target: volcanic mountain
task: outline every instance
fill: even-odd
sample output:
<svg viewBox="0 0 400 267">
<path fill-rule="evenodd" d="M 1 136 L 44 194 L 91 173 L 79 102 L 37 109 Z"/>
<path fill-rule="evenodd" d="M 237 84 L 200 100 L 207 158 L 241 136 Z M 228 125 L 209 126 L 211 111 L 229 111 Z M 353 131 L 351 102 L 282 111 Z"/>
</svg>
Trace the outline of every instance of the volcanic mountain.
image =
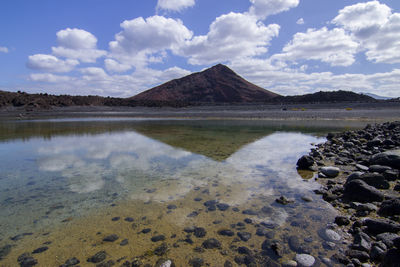
<svg viewBox="0 0 400 267">
<path fill-rule="evenodd" d="M 177 102 L 195 104 L 204 103 L 212 104 L 225 103 L 245 103 L 264 102 L 280 95 L 269 91 L 255 85 L 247 81 L 238 75 L 226 66 L 219 64 L 201 72 L 191 74 L 182 78 L 173 80 L 143 92 L 131 98 L 132 101 L 143 104 L 148 103 L 175 103 Z"/>
</svg>

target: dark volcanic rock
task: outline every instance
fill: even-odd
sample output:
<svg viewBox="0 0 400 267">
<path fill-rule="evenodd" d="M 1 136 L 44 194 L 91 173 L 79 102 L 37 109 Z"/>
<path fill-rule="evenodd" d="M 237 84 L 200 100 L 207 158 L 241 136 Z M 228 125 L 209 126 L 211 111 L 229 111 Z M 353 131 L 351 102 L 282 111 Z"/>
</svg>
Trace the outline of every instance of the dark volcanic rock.
<svg viewBox="0 0 400 267">
<path fill-rule="evenodd" d="M 169 249 L 167 244 L 166 243 L 162 243 L 161 245 L 157 247 L 154 251 L 154 254 L 158 256 L 163 256 L 168 250 Z"/>
<path fill-rule="evenodd" d="M 153 236 L 151 239 L 152 242 L 156 242 L 163 241 L 165 240 L 165 236 L 163 235 L 156 235 L 158 236 Z"/>
<path fill-rule="evenodd" d="M 314 159 L 312 157 L 305 155 L 304 154 L 297 162 L 297 167 L 300 169 L 309 169 L 314 163 Z"/>
<path fill-rule="evenodd" d="M 374 155 L 370 158 L 370 165 L 379 165 L 388 166 L 396 169 L 400 169 L 400 151 L 398 150 L 394 150 L 396 151 L 388 151 L 383 153 L 379 153 Z"/>
<path fill-rule="evenodd" d="M 103 238 L 103 241 L 108 242 L 113 242 L 117 240 L 119 238 L 118 235 L 114 234 L 107 236 Z"/>
<path fill-rule="evenodd" d="M 397 223 L 388 219 L 378 219 L 368 218 L 363 221 L 363 225 L 367 227 L 368 232 L 375 235 L 387 232 L 396 233 L 400 230 L 400 224 Z"/>
<path fill-rule="evenodd" d="M 218 240 L 214 238 L 210 238 L 210 239 L 205 240 L 202 244 L 203 247 L 207 249 L 220 248 L 221 248 L 221 244 Z"/>
<path fill-rule="evenodd" d="M 390 186 L 390 184 L 388 183 L 383 175 L 376 173 L 365 173 L 358 178 L 361 180 L 362 180 L 368 184 L 378 189 L 388 189 Z"/>
<path fill-rule="evenodd" d="M 251 233 L 247 232 L 238 232 L 237 234 L 238 236 L 241 240 L 246 242 L 247 241 L 251 238 Z"/>
<path fill-rule="evenodd" d="M 344 190 L 344 197 L 355 201 L 366 202 L 377 201 L 381 201 L 384 199 L 384 195 L 378 190 L 374 187 L 369 185 L 363 181 L 358 179 L 351 181 L 345 185 Z"/>
<path fill-rule="evenodd" d="M 46 246 L 42 246 L 44 247 L 40 247 L 36 249 L 32 252 L 32 254 L 36 254 L 41 253 L 48 250 L 48 247 Z"/>
<path fill-rule="evenodd" d="M 400 215 L 400 199 L 395 199 L 389 200 L 382 202 L 380 209 L 378 210 L 378 214 L 382 216 L 387 216 Z"/>
<path fill-rule="evenodd" d="M 106 258 L 106 253 L 105 251 L 101 251 L 97 253 L 91 257 L 87 259 L 87 262 L 98 263 L 104 261 Z"/>
<path fill-rule="evenodd" d="M 392 249 L 387 252 L 383 262 L 382 265 L 382 266 L 387 267 L 398 267 L 400 262 L 400 251 L 397 249 Z"/>
<path fill-rule="evenodd" d="M 223 229 L 221 231 L 220 229 L 217 233 L 220 235 L 227 236 L 234 236 L 234 232 L 231 230 L 227 229 Z"/>
<path fill-rule="evenodd" d="M 194 230 L 194 235 L 199 238 L 206 236 L 206 232 L 207 233 L 205 229 L 201 227 L 196 227 Z"/>
</svg>

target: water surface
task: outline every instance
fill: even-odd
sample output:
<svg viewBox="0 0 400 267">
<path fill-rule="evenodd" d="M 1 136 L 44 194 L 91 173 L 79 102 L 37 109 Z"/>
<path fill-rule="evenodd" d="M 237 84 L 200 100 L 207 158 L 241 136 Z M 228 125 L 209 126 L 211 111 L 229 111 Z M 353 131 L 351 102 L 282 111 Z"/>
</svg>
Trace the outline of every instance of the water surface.
<svg viewBox="0 0 400 267">
<path fill-rule="evenodd" d="M 151 242 L 150 238 L 155 235 L 163 234 L 170 249 L 165 257 L 173 258 L 178 266 L 186 266 L 192 257 L 201 257 L 213 266 L 221 266 L 227 259 L 232 262 L 237 253 L 235 247 L 244 245 L 261 251 L 261 244 L 267 237 L 255 235 L 260 227 L 266 228 L 269 238 L 281 243 L 285 251 L 284 257 L 276 260 L 281 261 L 293 258 L 295 254 L 287 244 L 288 238 L 295 235 L 309 248 L 315 257 L 329 256 L 333 250 L 324 249 L 325 241 L 316 233 L 334 220 L 335 211 L 311 191 L 320 186 L 312 179 L 312 173 L 302 177 L 295 170 L 295 163 L 300 156 L 307 153 L 316 143 L 323 142 L 327 132 L 362 127 L 362 123 L 315 122 L 231 121 L 106 119 L 64 119 L 58 120 L 0 122 L 0 247 L 12 245 L 11 252 L 0 261 L 0 266 L 15 266 L 19 255 L 47 244 L 48 250 L 35 256 L 39 262 L 39 266 L 58 266 L 75 255 L 85 267 L 87 258 L 100 250 L 106 250 L 110 259 L 117 260 L 141 257 L 144 263 L 154 264 L 159 257 L 152 252 L 159 244 Z M 222 242 L 222 254 L 217 250 L 208 250 L 202 253 L 192 251 L 206 239 L 214 237 Z M 188 226 L 204 227 L 208 234 L 203 238 L 190 237 L 194 244 L 187 243 L 187 234 L 182 230 Z M 252 238 L 245 242 L 237 238 L 221 236 L 216 233 L 222 229 L 231 229 L 236 232 L 246 231 L 252 234 Z M 210 199 L 230 205 L 227 210 L 210 211 L 202 204 Z M 276 203 L 275 199 L 281 196 L 294 199 L 295 203 L 284 206 Z M 101 240 L 108 234 L 117 234 L 120 238 L 111 244 Z M 252 224 L 238 225 L 246 218 L 252 219 Z M 147 234 L 139 233 L 143 228 L 150 228 L 151 232 Z M 122 239 L 129 239 L 128 245 L 120 246 Z M 246 210 L 256 211 L 254 215 L 242 214 Z M 312 198 L 312 203 L 301 200 L 305 196 Z M 334 251 L 341 247 L 339 242 Z"/>
</svg>

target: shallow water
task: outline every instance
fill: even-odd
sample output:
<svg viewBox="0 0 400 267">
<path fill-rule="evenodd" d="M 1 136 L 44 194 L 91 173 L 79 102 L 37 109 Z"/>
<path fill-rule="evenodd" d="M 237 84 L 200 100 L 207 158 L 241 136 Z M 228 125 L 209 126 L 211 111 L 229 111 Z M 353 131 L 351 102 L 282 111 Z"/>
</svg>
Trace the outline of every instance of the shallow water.
<svg viewBox="0 0 400 267">
<path fill-rule="evenodd" d="M 328 256 L 342 247 L 339 241 L 333 250 L 324 249 L 325 241 L 316 233 L 334 220 L 335 211 L 311 191 L 320 186 L 311 179 L 313 173 L 298 174 L 294 165 L 300 156 L 307 153 L 314 144 L 325 141 L 323 137 L 328 132 L 362 127 L 364 123 L 336 122 L 334 126 L 330 122 L 214 121 L 106 119 L 70 119 L 43 121 L 0 122 L 0 248 L 11 244 L 12 250 L 1 257 L 0 266 L 17 266 L 17 257 L 25 252 L 31 252 L 46 243 L 48 250 L 34 256 L 39 262 L 39 266 L 58 266 L 70 257 L 77 257 L 83 266 L 93 266 L 85 260 L 100 250 L 106 250 L 108 259 L 121 262 L 140 256 L 143 263 L 154 264 L 159 257 L 152 251 L 163 242 L 151 242 L 150 237 L 161 234 L 165 235 L 169 251 L 162 257 L 173 259 L 178 266 L 187 266 L 190 259 L 200 257 L 212 266 L 222 266 L 226 260 L 235 261 L 236 247 L 243 246 L 259 251 L 266 236 L 256 236 L 256 229 L 265 228 L 269 239 L 281 243 L 284 257 L 275 259 L 280 262 L 293 258 L 295 254 L 287 243 L 290 236 L 297 236 L 315 258 Z M 222 250 L 194 251 L 205 239 L 216 237 L 222 244 Z M 183 229 L 189 226 L 203 227 L 208 232 L 204 238 L 190 237 L 193 243 L 184 240 L 189 238 Z M 235 232 L 244 231 L 251 233 L 251 239 L 245 242 L 235 236 L 229 237 L 218 235 L 220 229 L 230 229 Z M 227 210 L 210 211 L 202 204 L 210 199 L 230 205 Z M 274 200 L 282 195 L 295 200 L 294 204 L 280 205 Z M 120 238 L 114 242 L 103 242 L 103 237 L 116 233 Z M 244 210 L 254 210 L 256 215 L 243 214 Z M 250 218 L 252 223 L 233 225 Z M 140 233 L 143 228 L 151 228 L 151 233 Z M 312 203 L 302 200 L 303 196 L 311 197 Z M 128 245 L 120 246 L 122 239 L 128 239 Z"/>
</svg>

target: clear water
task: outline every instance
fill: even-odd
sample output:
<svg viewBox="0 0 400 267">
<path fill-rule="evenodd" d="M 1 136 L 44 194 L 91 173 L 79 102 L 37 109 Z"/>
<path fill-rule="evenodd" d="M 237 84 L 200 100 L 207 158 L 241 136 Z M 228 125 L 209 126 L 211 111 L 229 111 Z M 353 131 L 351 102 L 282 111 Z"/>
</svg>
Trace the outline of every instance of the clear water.
<svg viewBox="0 0 400 267">
<path fill-rule="evenodd" d="M 206 229 L 208 238 L 214 237 L 222 241 L 226 256 L 215 250 L 203 252 L 200 256 L 213 266 L 221 266 L 226 259 L 232 260 L 237 253 L 232 250 L 232 238 L 222 237 L 216 233 L 222 228 L 231 229 L 231 225 L 250 217 L 254 223 L 246 226 L 246 231 L 253 233 L 248 242 L 237 241 L 259 250 L 265 237 L 255 236 L 256 224 L 262 223 L 273 226 L 274 238 L 286 248 L 286 254 L 280 261 L 294 258 L 294 254 L 287 246 L 287 238 L 293 234 L 307 240 L 314 256 L 326 256 L 333 252 L 323 249 L 323 241 L 316 231 L 334 220 L 335 211 L 311 191 L 320 186 L 310 178 L 312 173 L 300 176 L 295 169 L 295 163 L 300 156 L 307 153 L 316 143 L 323 142 L 326 132 L 362 127 L 362 123 L 345 123 L 316 122 L 226 121 L 105 119 L 65 119 L 61 120 L 2 122 L 0 126 L 0 246 L 12 245 L 12 249 L 0 262 L 0 266 L 17 266 L 17 256 L 25 252 L 30 252 L 48 242 L 49 250 L 35 256 L 39 261 L 39 266 L 57 266 L 74 256 L 78 257 L 84 267 L 87 258 L 100 250 L 106 250 L 110 259 L 141 257 L 143 262 L 153 264 L 158 257 L 150 252 L 157 246 L 149 238 L 157 232 L 165 235 L 171 248 L 166 256 L 173 258 L 178 266 L 187 266 L 188 259 L 197 255 L 192 250 L 206 239 L 193 237 L 194 244 L 183 243 L 178 247 L 173 245 L 186 236 L 182 230 L 187 226 L 200 226 Z M 227 211 L 208 211 L 203 203 L 208 200 L 217 200 L 230 206 Z M 121 238 L 113 244 L 101 242 L 105 234 L 117 233 Z M 295 203 L 285 206 L 277 204 L 274 200 L 281 196 L 295 199 Z M 263 210 L 256 215 L 241 214 L 245 209 Z M 152 232 L 146 236 L 137 232 L 143 228 L 151 228 Z M 119 241 L 125 238 L 130 240 L 127 246 L 119 247 Z M 134 218 L 134 223 L 124 221 L 125 216 Z M 303 196 L 312 197 L 312 202 L 302 201 Z M 167 210 L 167 205 L 176 204 L 176 209 Z M 113 217 L 121 217 L 119 221 L 112 221 Z M 197 211 L 198 216 L 187 216 Z"/>
</svg>

